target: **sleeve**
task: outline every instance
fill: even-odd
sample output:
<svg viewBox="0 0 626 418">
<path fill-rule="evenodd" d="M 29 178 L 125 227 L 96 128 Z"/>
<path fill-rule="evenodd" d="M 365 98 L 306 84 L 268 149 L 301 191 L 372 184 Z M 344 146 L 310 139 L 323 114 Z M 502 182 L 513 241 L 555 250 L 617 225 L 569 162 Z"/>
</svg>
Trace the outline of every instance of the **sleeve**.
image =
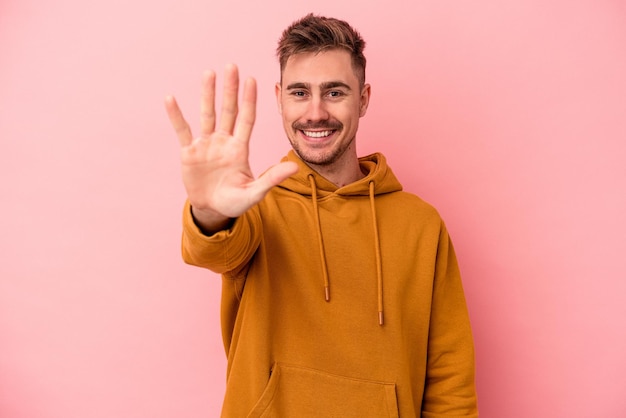
<svg viewBox="0 0 626 418">
<path fill-rule="evenodd" d="M 467 417 L 478 418 L 475 378 L 474 349 L 469 317 L 457 261 L 452 244 L 444 224 L 442 224 L 439 240 L 433 289 L 430 327 L 429 331 L 428 354 L 425 388 L 422 410 L 422 418 Z"/>
<path fill-rule="evenodd" d="M 191 207 L 188 201 L 184 205 L 183 218 L 182 249 L 182 257 L 185 262 L 192 265 L 209 269 L 220 274 L 224 274 L 238 270 L 248 263 L 256 251 L 260 243 L 262 234 L 262 226 L 261 219 L 256 206 L 249 210 L 243 215 L 235 220 L 231 228 L 216 233 L 210 236 L 204 235 L 194 222 L 191 212 Z"/>
</svg>

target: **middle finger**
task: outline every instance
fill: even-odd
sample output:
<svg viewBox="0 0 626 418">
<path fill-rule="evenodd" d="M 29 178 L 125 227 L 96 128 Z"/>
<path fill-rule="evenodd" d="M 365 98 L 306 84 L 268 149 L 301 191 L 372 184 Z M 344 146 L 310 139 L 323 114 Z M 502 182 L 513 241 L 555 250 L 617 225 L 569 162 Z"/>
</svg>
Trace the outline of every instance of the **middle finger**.
<svg viewBox="0 0 626 418">
<path fill-rule="evenodd" d="M 226 66 L 225 72 L 224 89 L 224 94 L 222 102 L 222 108 L 219 126 L 219 130 L 230 135 L 232 135 L 238 112 L 238 95 L 239 79 L 237 66 L 233 64 L 230 64 Z"/>
</svg>

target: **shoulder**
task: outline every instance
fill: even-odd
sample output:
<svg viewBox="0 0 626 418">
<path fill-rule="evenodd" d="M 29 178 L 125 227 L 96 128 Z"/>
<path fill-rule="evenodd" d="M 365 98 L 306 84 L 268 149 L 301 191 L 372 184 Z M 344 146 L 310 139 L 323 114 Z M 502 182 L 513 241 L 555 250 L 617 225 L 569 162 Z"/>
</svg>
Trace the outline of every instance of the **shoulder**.
<svg viewBox="0 0 626 418">
<path fill-rule="evenodd" d="M 441 217 L 438 211 L 434 206 L 417 195 L 406 191 L 398 191 L 377 197 L 377 204 L 380 206 L 384 206 L 386 209 L 408 214 L 418 215 L 439 222 L 441 221 Z"/>
</svg>

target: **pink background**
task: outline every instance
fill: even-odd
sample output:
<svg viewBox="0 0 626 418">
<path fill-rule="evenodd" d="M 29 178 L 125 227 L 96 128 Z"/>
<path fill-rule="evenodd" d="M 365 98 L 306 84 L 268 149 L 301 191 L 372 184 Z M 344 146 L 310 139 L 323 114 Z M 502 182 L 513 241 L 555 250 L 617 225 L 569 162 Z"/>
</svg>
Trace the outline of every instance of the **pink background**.
<svg viewBox="0 0 626 418">
<path fill-rule="evenodd" d="M 453 236 L 461 264 L 477 349 L 477 380 L 482 418 L 626 416 L 626 270 L 626 6 L 622 0 L 552 1 L 384 1 L 361 3 L 322 0 L 308 5 L 293 0 L 212 2 L 182 0 L 89 2 L 81 0 L 2 0 L 0 7 L 0 416 L 10 418 L 217 417 L 224 389 L 225 361 L 219 327 L 219 280 L 210 272 L 183 265 L 179 254 L 180 218 L 184 195 L 179 175 L 177 142 L 161 105 L 166 94 L 176 94 L 193 126 L 197 128 L 200 76 L 205 67 L 221 72 L 225 62 L 238 62 L 243 76 L 255 75 L 259 83 L 259 116 L 251 147 L 256 173 L 278 160 L 288 149 L 274 101 L 273 86 L 278 77 L 274 45 L 284 26 L 310 10 L 350 20 L 367 39 L 372 102 L 359 134 L 359 154 L 382 150 L 406 187 L 439 208 Z"/>
</svg>

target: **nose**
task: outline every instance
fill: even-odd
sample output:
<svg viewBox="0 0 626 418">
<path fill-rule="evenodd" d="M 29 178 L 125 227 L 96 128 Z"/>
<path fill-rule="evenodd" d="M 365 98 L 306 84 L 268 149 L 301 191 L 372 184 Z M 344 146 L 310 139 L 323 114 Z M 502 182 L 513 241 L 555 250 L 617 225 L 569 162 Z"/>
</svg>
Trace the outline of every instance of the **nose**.
<svg viewBox="0 0 626 418">
<path fill-rule="evenodd" d="M 306 116 L 307 121 L 312 122 L 320 121 L 329 119 L 329 114 L 326 108 L 326 104 L 324 102 L 321 97 L 317 97 L 313 96 L 309 103 Z"/>
</svg>

